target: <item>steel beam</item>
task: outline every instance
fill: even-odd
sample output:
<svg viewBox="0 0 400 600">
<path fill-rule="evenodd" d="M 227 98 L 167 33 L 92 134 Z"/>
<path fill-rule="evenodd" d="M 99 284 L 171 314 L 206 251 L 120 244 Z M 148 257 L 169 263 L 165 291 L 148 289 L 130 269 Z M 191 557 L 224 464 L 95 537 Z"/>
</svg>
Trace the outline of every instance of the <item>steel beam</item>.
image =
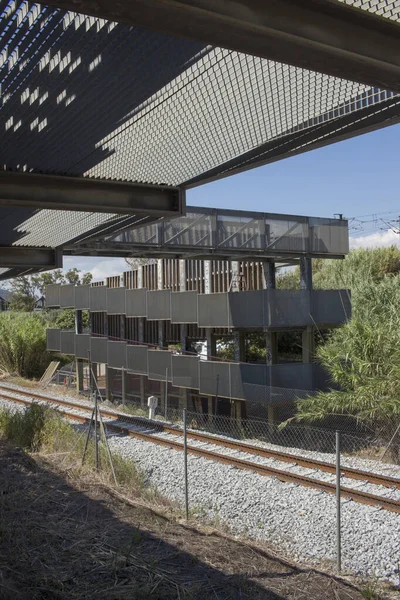
<svg viewBox="0 0 400 600">
<path fill-rule="evenodd" d="M 27 206 L 36 208 L 123 214 L 143 214 L 147 216 L 177 216 L 183 213 L 185 206 L 185 191 L 175 187 L 149 185 L 87 178 L 36 174 L 5 171 L 0 171 L 0 205 L 13 206 Z"/>
<path fill-rule="evenodd" d="M 62 267 L 62 253 L 59 249 L 12 246 L 0 246 L 0 268 L 25 269 L 53 269 Z"/>
<path fill-rule="evenodd" d="M 87 14 L 183 37 L 308 69 L 394 91 L 400 92 L 400 28 L 397 23 L 363 10 L 330 0 L 239 0 L 235 1 L 211 0 L 121 0 L 117 3 L 111 3 L 107 0 L 80 0 L 78 7 L 75 0 L 47 0 L 46 4 Z"/>
</svg>

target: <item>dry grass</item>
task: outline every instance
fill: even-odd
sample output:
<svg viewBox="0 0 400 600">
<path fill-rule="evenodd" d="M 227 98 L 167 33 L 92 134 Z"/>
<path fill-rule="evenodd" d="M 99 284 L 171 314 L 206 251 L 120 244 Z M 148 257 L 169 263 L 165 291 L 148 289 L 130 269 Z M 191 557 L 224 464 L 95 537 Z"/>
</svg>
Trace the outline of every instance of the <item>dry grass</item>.
<svg viewBox="0 0 400 600">
<path fill-rule="evenodd" d="M 119 486 L 115 488 L 105 449 L 100 452 L 100 473 L 94 470 L 94 448 L 90 443 L 85 465 L 81 460 L 86 435 L 82 429 L 73 427 L 52 410 L 47 409 L 44 420 L 35 408 L 26 410 L 26 423 L 18 418 L 12 427 L 4 427 L 7 414 L 0 415 L 0 430 L 13 440 L 16 435 L 25 447 L 40 447 L 40 453 L 29 454 L 5 441 L 0 442 L 0 600 L 73 600 L 77 599 L 138 600 L 208 600 L 362 600 L 363 596 L 354 586 L 312 569 L 303 569 L 279 557 L 268 548 L 236 540 L 208 526 L 198 526 L 194 519 L 184 524 L 179 507 L 162 498 L 148 483 L 132 462 L 114 456 L 114 463 Z"/>
</svg>

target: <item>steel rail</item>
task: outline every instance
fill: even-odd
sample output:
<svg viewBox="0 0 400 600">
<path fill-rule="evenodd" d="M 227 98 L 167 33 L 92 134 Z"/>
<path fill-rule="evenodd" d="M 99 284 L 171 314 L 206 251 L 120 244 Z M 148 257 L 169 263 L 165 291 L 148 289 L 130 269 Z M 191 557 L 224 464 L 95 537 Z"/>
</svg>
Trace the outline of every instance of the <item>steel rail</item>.
<svg viewBox="0 0 400 600">
<path fill-rule="evenodd" d="M 187 436 L 191 439 L 236 450 L 242 452 L 293 464 L 304 467 L 323 471 L 335 475 L 335 464 L 286 452 L 260 447 L 247 443 L 188 429 Z M 151 425 L 164 432 L 182 436 L 184 432 L 177 426 L 169 425 L 159 421 L 152 421 L 143 417 L 138 417 L 101 407 L 101 411 L 104 416 L 136 425 L 149 427 Z M 341 472 L 344 477 L 386 487 L 400 489 L 400 478 L 392 477 L 369 472 L 349 467 L 341 466 Z M 0 385 L 0 389 L 35 398 L 42 401 L 52 402 L 80 410 L 88 410 L 87 406 L 67 400 L 53 399 L 48 396 L 27 391 L 17 390 L 11 387 Z M 0 396 L 12 401 L 12 397 L 4 397 L 0 390 Z"/>
<path fill-rule="evenodd" d="M 254 463 L 249 461 L 217 453 L 209 450 L 188 446 L 187 452 L 195 456 L 201 457 L 241 469 L 251 471 L 264 476 L 274 477 L 280 481 L 297 484 L 331 494 L 336 494 L 336 484 L 321 481 L 307 476 L 299 475 L 271 467 Z M 363 504 L 380 507 L 391 512 L 400 513 L 400 501 L 386 498 L 358 490 L 342 487 L 341 492 L 342 496 Z M 108 428 L 119 433 L 123 433 L 141 440 L 182 451 L 184 447 L 183 443 L 165 439 L 152 434 L 136 431 L 123 426 L 107 422 L 106 424 Z M 78 404 L 79 409 L 88 411 L 88 416 L 79 415 L 63 410 L 59 411 L 66 417 L 83 423 L 88 422 L 90 409 Z M 1 398 L 26 405 L 33 404 L 29 400 L 1 394 Z M 68 403 L 54 399 L 53 401 L 45 397 L 50 403 L 67 405 Z"/>
</svg>

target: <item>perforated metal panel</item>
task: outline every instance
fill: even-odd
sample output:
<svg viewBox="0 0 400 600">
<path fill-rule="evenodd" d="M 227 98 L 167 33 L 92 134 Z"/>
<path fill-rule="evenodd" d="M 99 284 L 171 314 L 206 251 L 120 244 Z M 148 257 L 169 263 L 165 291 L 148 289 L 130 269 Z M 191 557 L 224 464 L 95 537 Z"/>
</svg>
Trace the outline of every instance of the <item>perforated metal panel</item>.
<svg viewBox="0 0 400 600">
<path fill-rule="evenodd" d="M 218 392 L 218 396 L 229 398 L 230 396 L 230 363 L 215 362 L 207 361 L 199 361 L 200 393 L 215 396 Z"/>
<path fill-rule="evenodd" d="M 312 320 L 310 314 L 310 292 L 306 290 L 264 290 L 264 315 L 266 326 L 271 327 L 288 327 L 312 325 Z"/>
<path fill-rule="evenodd" d="M 127 345 L 125 342 L 117 341 L 108 341 L 107 350 L 107 358 L 108 366 L 112 368 L 118 369 L 127 368 Z"/>
<path fill-rule="evenodd" d="M 171 316 L 171 292 L 168 290 L 160 290 L 156 291 L 147 291 L 147 320 L 170 320 Z"/>
<path fill-rule="evenodd" d="M 174 355 L 172 357 L 172 382 L 174 386 L 192 389 L 199 389 L 199 358 L 196 356 Z"/>
<path fill-rule="evenodd" d="M 230 319 L 229 326 L 235 328 L 244 328 L 263 327 L 264 323 L 263 298 L 263 290 L 254 290 L 256 291 L 232 292 L 227 294 L 229 305 Z"/>
<path fill-rule="evenodd" d="M 107 288 L 102 286 L 97 287 L 90 287 L 90 310 L 93 312 L 102 312 L 107 310 Z"/>
<path fill-rule="evenodd" d="M 74 308 L 75 304 L 75 285 L 61 285 L 60 288 L 60 306 L 66 308 Z"/>
<path fill-rule="evenodd" d="M 46 331 L 46 339 L 47 341 L 46 346 L 47 350 L 51 351 L 55 351 L 59 352 L 61 347 L 60 335 L 61 333 L 60 329 L 52 328 L 48 328 Z"/>
<path fill-rule="evenodd" d="M 186 323 L 184 324 L 197 323 L 198 318 L 197 313 L 197 291 L 188 291 L 186 292 L 175 292 L 171 294 L 171 321 L 174 323 Z"/>
<path fill-rule="evenodd" d="M 230 313 L 228 297 L 227 293 L 216 293 L 212 294 L 198 294 L 198 321 L 199 327 L 229 327 L 230 323 Z"/>
<path fill-rule="evenodd" d="M 60 305 L 60 285 L 56 284 L 51 284 L 46 286 L 45 293 L 45 302 L 46 306 L 51 307 L 59 307 Z"/>
<path fill-rule="evenodd" d="M 90 351 L 91 361 L 94 363 L 106 364 L 108 359 L 107 350 L 108 339 L 106 338 L 92 336 L 90 339 Z"/>
<path fill-rule="evenodd" d="M 133 345 L 127 345 L 127 368 L 130 372 L 138 374 L 147 375 L 148 371 L 148 350 L 147 346 Z"/>
<path fill-rule="evenodd" d="M 126 317 L 147 317 L 147 290 L 143 288 L 144 289 L 138 289 L 126 290 Z"/>
<path fill-rule="evenodd" d="M 75 354 L 75 335 L 74 331 L 60 331 L 60 351 L 62 354 L 73 355 Z"/>
<path fill-rule="evenodd" d="M 125 288 L 107 288 L 107 314 L 125 314 L 126 310 L 125 297 Z"/>
<path fill-rule="evenodd" d="M 75 290 L 75 308 L 81 310 L 86 310 L 90 308 L 90 298 L 89 300 L 90 292 L 90 285 L 78 285 Z"/>
<path fill-rule="evenodd" d="M 152 380 L 158 380 L 165 381 L 168 375 L 168 381 L 172 381 L 172 353 L 166 350 L 165 351 L 159 350 L 148 350 L 148 378 Z"/>
<path fill-rule="evenodd" d="M 345 323 L 351 316 L 351 299 L 349 290 L 315 290 L 311 292 L 311 314 L 316 324 L 321 326 L 326 325 L 339 325 Z"/>
<path fill-rule="evenodd" d="M 90 348 L 90 335 L 86 334 L 75 334 L 75 357 L 88 360 L 88 355 Z"/>
<path fill-rule="evenodd" d="M 273 387 L 306 390 L 313 390 L 313 364 L 293 363 L 291 364 L 283 364 L 273 365 L 270 370 L 270 383 Z"/>
</svg>

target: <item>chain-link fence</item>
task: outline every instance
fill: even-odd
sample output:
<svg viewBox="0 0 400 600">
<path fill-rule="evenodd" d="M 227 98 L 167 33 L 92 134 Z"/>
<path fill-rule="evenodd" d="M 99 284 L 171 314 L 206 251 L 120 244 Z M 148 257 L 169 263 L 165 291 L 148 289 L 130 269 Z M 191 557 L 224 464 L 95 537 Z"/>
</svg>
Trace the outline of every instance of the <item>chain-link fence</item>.
<svg viewBox="0 0 400 600">
<path fill-rule="evenodd" d="M 152 396 L 158 399 L 154 413 L 155 419 L 178 425 L 182 424 L 183 407 L 187 409 L 188 426 L 193 429 L 231 437 L 235 439 L 258 441 L 287 448 L 330 453 L 334 452 L 336 431 L 341 431 L 343 452 L 374 460 L 383 459 L 400 464 L 400 423 L 395 419 L 367 425 L 351 416 L 332 415 L 314 424 L 298 423 L 291 420 L 295 415 L 295 401 L 315 393 L 310 390 L 246 384 L 251 390 L 251 400 L 243 401 L 218 395 L 218 379 L 214 383 L 214 396 L 201 395 L 199 391 L 174 387 L 166 372 L 165 380 L 152 380 L 118 370 L 109 369 L 107 390 L 105 374 L 97 370 L 97 381 L 103 397 L 113 406 L 127 413 L 145 418 L 149 416 L 148 398 Z M 63 367 L 52 380 L 68 389 L 74 389 L 76 376 L 73 364 Z M 83 391 L 87 394 L 89 390 L 88 369 L 83 370 Z"/>
</svg>

